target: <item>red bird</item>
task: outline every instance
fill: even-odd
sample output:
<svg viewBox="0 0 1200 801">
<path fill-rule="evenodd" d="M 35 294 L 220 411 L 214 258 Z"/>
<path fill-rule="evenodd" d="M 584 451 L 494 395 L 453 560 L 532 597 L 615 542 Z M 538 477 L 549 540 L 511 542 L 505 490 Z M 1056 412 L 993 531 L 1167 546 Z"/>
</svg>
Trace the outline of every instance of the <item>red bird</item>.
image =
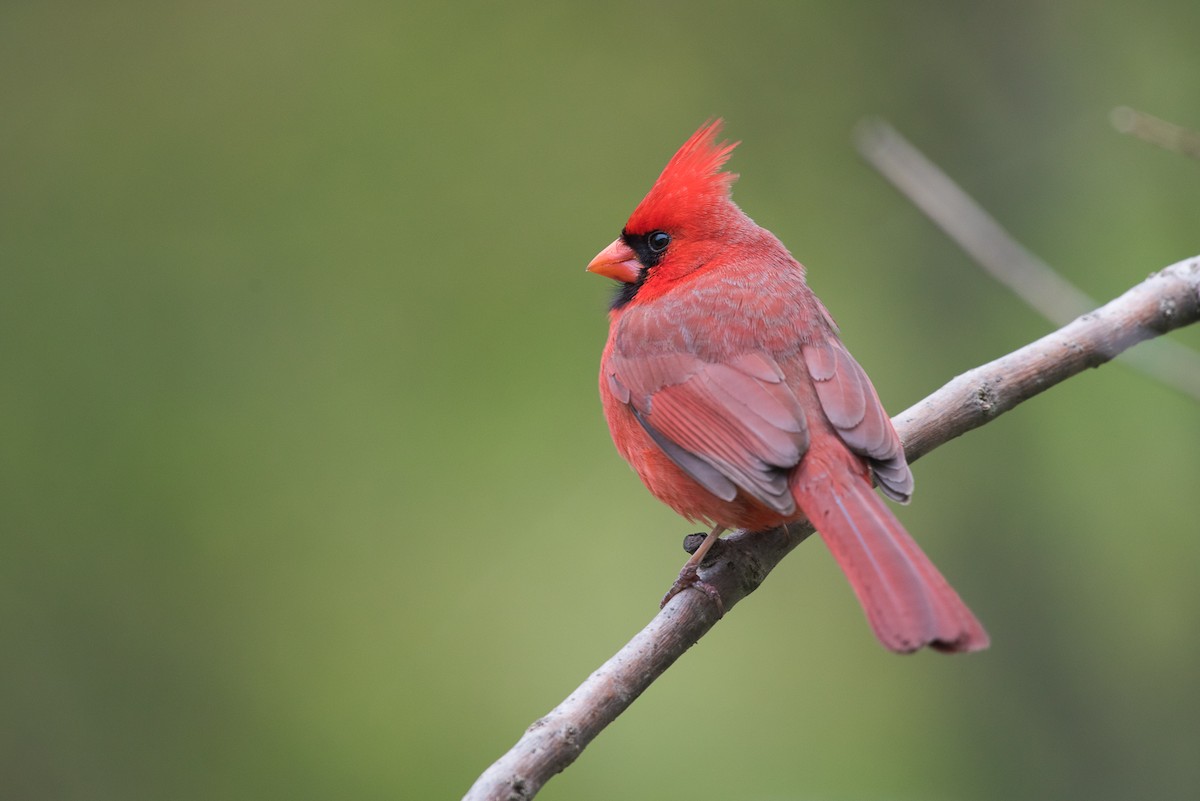
<svg viewBox="0 0 1200 801">
<path fill-rule="evenodd" d="M 604 410 L 616 447 L 654 495 L 688 520 L 712 523 L 715 528 L 685 567 L 692 571 L 725 528 L 763 530 L 804 519 L 812 521 L 849 580 L 878 639 L 892 651 L 910 652 L 927 645 L 942 651 L 975 651 L 989 645 L 986 631 L 876 493 L 873 482 L 892 500 L 907 503 L 914 483 L 900 441 L 868 377 L 838 338 L 835 322 L 806 283 L 804 269 L 773 234 L 757 225 L 730 199 L 730 187 L 737 175 L 720 171 L 737 143 L 717 142 L 721 119 L 699 129 L 675 154 L 616 239 L 586 269 L 620 282 L 610 313 L 610 334 L 602 357 L 599 384 Z"/>
</svg>

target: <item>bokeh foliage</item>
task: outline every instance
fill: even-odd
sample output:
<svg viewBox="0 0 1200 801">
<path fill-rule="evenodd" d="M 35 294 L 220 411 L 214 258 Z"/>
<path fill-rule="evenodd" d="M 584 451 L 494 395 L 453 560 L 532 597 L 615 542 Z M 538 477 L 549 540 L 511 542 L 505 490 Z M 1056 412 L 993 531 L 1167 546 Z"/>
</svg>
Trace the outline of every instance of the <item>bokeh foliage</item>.
<svg viewBox="0 0 1200 801">
<path fill-rule="evenodd" d="M 1050 327 L 984 276 L 852 153 L 848 131 L 864 114 L 886 115 L 1032 248 L 1096 298 L 1110 298 L 1154 269 L 1200 251 L 1200 165 L 1114 133 L 1106 114 L 1122 103 L 1200 128 L 1197 3 L 715 3 L 9 2 L 0 9 L 0 782 L 11 799 L 451 798 L 648 618 L 683 556 L 677 543 L 689 528 L 647 495 L 608 444 L 594 389 L 608 287 L 581 268 L 611 238 L 676 146 L 707 117 L 724 115 L 738 148 L 736 199 L 798 255 L 891 409 L 898 412 L 959 372 L 1043 335 Z M 1200 407 L 1118 365 L 1082 376 L 919 462 L 916 501 L 901 516 L 991 629 L 994 649 L 973 658 L 895 657 L 876 646 L 840 574 L 815 540 L 801 549 L 541 796 L 547 799 L 1194 798 L 1200 790 L 1200 595 L 1197 591 Z"/>
</svg>

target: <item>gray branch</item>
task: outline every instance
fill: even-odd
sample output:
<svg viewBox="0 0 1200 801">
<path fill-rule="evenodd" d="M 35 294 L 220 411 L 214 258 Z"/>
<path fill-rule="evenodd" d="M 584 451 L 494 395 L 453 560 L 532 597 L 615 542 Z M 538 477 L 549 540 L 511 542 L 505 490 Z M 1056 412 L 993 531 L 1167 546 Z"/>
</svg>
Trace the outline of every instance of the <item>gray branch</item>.
<svg viewBox="0 0 1200 801">
<path fill-rule="evenodd" d="M 871 117 L 857 124 L 853 137 L 860 154 L 969 255 L 984 270 L 1056 326 L 1061 326 L 1099 305 L 1017 241 L 992 216 L 925 155 L 885 121 Z M 1200 401 L 1200 354 L 1177 342 L 1166 338 L 1123 358 L 1131 366 L 1193 398 Z"/>
<path fill-rule="evenodd" d="M 1098 367 L 1137 343 L 1200 320 L 1200 259 L 1199 255 L 1158 272 L 1103 307 L 1014 352 L 959 376 L 894 419 L 910 462 L 1089 367 Z M 551 712 L 534 723 L 506 754 L 486 770 L 465 796 L 465 801 L 522 801 L 533 798 L 547 780 L 570 765 L 586 746 L 721 618 L 716 600 L 692 588 L 676 595 L 650 623 Z M 702 579 L 716 588 L 726 611 L 756 589 L 774 567 L 813 531 L 806 523 L 762 532 L 737 531 L 719 542 L 700 571 Z"/>
</svg>

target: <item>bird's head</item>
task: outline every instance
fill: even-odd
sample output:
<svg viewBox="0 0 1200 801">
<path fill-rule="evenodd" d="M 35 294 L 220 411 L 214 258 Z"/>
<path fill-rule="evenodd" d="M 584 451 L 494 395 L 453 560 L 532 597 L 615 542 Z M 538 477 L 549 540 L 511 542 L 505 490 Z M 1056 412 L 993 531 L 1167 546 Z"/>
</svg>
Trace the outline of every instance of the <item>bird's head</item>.
<svg viewBox="0 0 1200 801">
<path fill-rule="evenodd" d="M 671 284 L 705 266 L 720 249 L 719 245 L 741 223 L 749 220 L 730 199 L 730 187 L 737 175 L 720 170 L 738 143 L 717 142 L 723 120 L 717 119 L 701 127 L 673 156 L 649 192 L 630 216 L 619 237 L 592 260 L 586 270 L 621 282 L 612 308 L 619 309 L 637 297 L 643 299 L 666 290 Z"/>
</svg>

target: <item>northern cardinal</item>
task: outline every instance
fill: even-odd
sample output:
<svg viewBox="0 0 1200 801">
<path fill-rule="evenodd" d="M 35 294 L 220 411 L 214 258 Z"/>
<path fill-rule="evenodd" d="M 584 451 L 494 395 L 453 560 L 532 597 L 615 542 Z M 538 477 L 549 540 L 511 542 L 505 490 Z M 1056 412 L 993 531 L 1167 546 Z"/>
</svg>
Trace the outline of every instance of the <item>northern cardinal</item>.
<svg viewBox="0 0 1200 801">
<path fill-rule="evenodd" d="M 599 385 L 604 411 L 615 445 L 653 495 L 686 518 L 715 526 L 684 569 L 692 575 L 708 547 L 727 529 L 763 530 L 807 518 L 813 523 L 850 582 L 879 641 L 894 652 L 910 652 L 927 645 L 948 652 L 980 650 L 989 644 L 985 630 L 874 490 L 873 482 L 892 500 L 907 503 L 914 483 L 899 439 L 867 375 L 839 340 L 834 320 L 806 284 L 804 269 L 773 234 L 754 223 L 729 197 L 735 175 L 720 170 L 738 143 L 717 142 L 721 119 L 703 126 L 679 149 L 627 221 L 619 237 L 594 258 L 586 269 L 620 282 L 611 307 L 609 337 L 602 356 Z"/>
</svg>

